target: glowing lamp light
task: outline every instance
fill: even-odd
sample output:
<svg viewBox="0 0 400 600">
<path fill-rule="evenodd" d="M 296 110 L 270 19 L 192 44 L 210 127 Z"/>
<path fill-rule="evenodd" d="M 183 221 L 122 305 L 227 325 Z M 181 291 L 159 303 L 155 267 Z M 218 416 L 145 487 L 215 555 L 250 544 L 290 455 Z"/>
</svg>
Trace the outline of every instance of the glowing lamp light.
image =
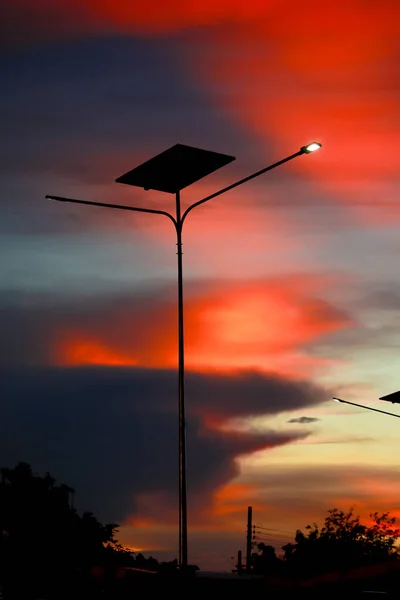
<svg viewBox="0 0 400 600">
<path fill-rule="evenodd" d="M 308 154 L 319 150 L 322 146 L 323 145 L 317 142 L 313 142 L 303 147 L 302 146 L 301 151 L 302 153 L 306 153 Z"/>
</svg>

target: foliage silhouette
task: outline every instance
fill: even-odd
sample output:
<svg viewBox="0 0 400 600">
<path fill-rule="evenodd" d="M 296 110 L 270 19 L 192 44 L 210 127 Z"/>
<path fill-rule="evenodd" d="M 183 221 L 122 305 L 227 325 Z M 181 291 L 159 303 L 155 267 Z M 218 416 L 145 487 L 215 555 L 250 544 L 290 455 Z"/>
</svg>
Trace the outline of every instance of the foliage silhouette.
<svg viewBox="0 0 400 600">
<path fill-rule="evenodd" d="M 282 562 L 276 555 L 275 547 L 260 542 L 257 546 L 258 552 L 252 553 L 251 560 L 251 571 L 255 574 L 259 574 L 266 575 L 271 573 L 276 574 L 281 572 L 282 568 Z"/>
<path fill-rule="evenodd" d="M 34 474 L 29 464 L 21 462 L 11 469 L 0 469 L 0 582 L 10 597 L 21 597 L 54 595 L 57 590 L 57 597 L 70 596 L 77 589 L 90 591 L 95 569 L 100 567 L 111 585 L 114 571 L 119 567 L 132 567 L 170 575 L 177 573 L 177 560 L 162 564 L 152 557 L 146 558 L 140 553 L 136 556 L 117 541 L 118 525 L 114 523 L 102 524 L 92 513 L 86 512 L 81 515 L 72 507 L 73 488 L 59 483 L 48 473 L 43 476 Z M 364 525 L 351 509 L 347 512 L 334 508 L 329 510 L 322 527 L 315 524 L 306 526 L 306 532 L 298 530 L 294 542 L 283 546 L 283 560 L 276 557 L 274 547 L 258 543 L 257 550 L 252 556 L 252 571 L 257 574 L 301 577 L 379 563 L 399 558 L 398 541 L 400 537 L 400 529 L 396 528 L 396 519 L 387 512 L 370 514 L 370 525 Z"/>
<path fill-rule="evenodd" d="M 94 566 L 111 569 L 117 566 L 133 566 L 136 562 L 131 552 L 118 543 L 116 536 L 118 525 L 114 523 L 101 524 L 92 513 L 79 514 L 71 505 L 73 489 L 63 484 L 57 485 L 55 480 L 48 472 L 43 476 L 34 475 L 29 464 L 21 462 L 13 469 L 5 468 L 1 469 L 0 492 L 0 583 L 7 589 L 14 589 L 26 585 L 32 591 L 44 592 L 56 585 L 70 585 L 87 580 Z"/>
<path fill-rule="evenodd" d="M 295 537 L 295 543 L 290 543 L 284 546 L 284 560 L 289 571 L 298 574 L 310 574 L 347 569 L 360 566 L 373 564 L 399 558 L 397 543 L 400 536 L 400 530 L 395 527 L 396 519 L 387 512 L 380 515 L 376 513 L 371 514 L 372 525 L 367 526 L 361 523 L 359 516 L 355 516 L 352 508 L 347 512 L 334 508 L 329 510 L 323 526 L 319 527 L 315 524 L 306 526 L 307 533 L 298 530 Z"/>
</svg>

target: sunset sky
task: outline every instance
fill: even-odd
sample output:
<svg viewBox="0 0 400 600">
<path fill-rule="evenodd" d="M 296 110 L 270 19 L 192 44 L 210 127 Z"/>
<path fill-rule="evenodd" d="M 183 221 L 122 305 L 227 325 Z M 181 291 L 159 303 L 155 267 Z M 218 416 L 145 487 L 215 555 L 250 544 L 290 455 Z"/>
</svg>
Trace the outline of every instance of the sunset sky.
<svg viewBox="0 0 400 600">
<path fill-rule="evenodd" d="M 0 10 L 1 128 L 0 160 L 1 248 L 0 308 L 1 350 L 0 458 L 3 467 L 24 460 L 75 488 L 78 510 L 91 510 L 102 520 L 120 523 L 120 542 L 163 560 L 177 557 L 177 494 L 178 488 L 176 247 L 173 227 L 166 218 L 45 201 L 46 194 L 173 210 L 173 196 L 114 183 L 115 178 L 178 142 L 235 156 L 237 160 L 181 193 L 186 205 L 298 150 L 315 139 L 324 145 L 318 153 L 302 156 L 192 212 L 184 225 L 184 244 L 188 475 L 189 560 L 205 569 L 232 569 L 237 550 L 245 550 L 246 511 L 249 504 L 267 542 L 279 548 L 310 522 L 321 522 L 328 508 L 351 508 L 366 519 L 371 511 L 389 511 L 400 518 L 399 422 L 394 418 L 332 402 L 332 396 L 394 412 L 398 408 L 377 399 L 400 388 L 400 193 L 400 6 L 398 0 L 302 0 L 167 0 L 3 0 Z"/>
</svg>

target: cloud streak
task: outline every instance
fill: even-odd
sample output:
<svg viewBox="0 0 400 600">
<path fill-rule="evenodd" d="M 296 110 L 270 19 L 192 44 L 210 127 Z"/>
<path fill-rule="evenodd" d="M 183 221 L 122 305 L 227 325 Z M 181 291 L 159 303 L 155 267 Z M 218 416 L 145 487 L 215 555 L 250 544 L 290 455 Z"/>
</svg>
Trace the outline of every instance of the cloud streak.
<svg viewBox="0 0 400 600">
<path fill-rule="evenodd" d="M 291 423 L 308 424 L 316 422 L 320 420 L 319 418 L 303 416 L 302 417 L 294 418 L 291 419 L 286 422 Z"/>
</svg>

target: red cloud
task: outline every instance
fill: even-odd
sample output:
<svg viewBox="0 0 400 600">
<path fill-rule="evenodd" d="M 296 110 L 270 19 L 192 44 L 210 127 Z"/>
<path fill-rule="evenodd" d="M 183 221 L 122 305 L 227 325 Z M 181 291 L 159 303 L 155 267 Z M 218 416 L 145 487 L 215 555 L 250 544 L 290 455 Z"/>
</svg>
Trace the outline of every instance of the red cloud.
<svg viewBox="0 0 400 600">
<path fill-rule="evenodd" d="M 298 277 L 232 283 L 210 284 L 201 290 L 189 291 L 185 303 L 186 337 L 186 363 L 189 370 L 224 370 L 254 368 L 304 377 L 321 361 L 308 356 L 304 347 L 322 336 L 353 325 L 350 318 L 336 309 L 320 296 L 320 292 L 324 282 L 314 277 Z M 54 332 L 54 362 L 66 365 L 102 364 L 109 365 L 134 365 L 146 367 L 176 367 L 176 298 L 171 297 L 170 301 L 159 302 L 155 300 L 133 308 L 126 306 L 108 314 L 100 321 L 85 325 L 61 327 Z"/>
<path fill-rule="evenodd" d="M 6 0 L 4 11 L 4 24 L 15 29 L 11 33 L 15 34 L 30 26 L 32 37 L 57 39 L 59 34 L 69 35 L 95 32 L 114 31 L 144 34 L 169 33 L 188 28 L 217 25 L 221 23 L 234 23 L 266 17 L 280 1 L 255 0 L 251 3 L 245 3 L 241 0 L 219 0 L 210 3 L 199 0 L 170 0 L 166 3 L 162 0 L 151 0 L 147 3 L 128 0 L 59 0 L 56 4 L 50 0 L 35 0 L 34 4 L 29 0 Z"/>
</svg>

